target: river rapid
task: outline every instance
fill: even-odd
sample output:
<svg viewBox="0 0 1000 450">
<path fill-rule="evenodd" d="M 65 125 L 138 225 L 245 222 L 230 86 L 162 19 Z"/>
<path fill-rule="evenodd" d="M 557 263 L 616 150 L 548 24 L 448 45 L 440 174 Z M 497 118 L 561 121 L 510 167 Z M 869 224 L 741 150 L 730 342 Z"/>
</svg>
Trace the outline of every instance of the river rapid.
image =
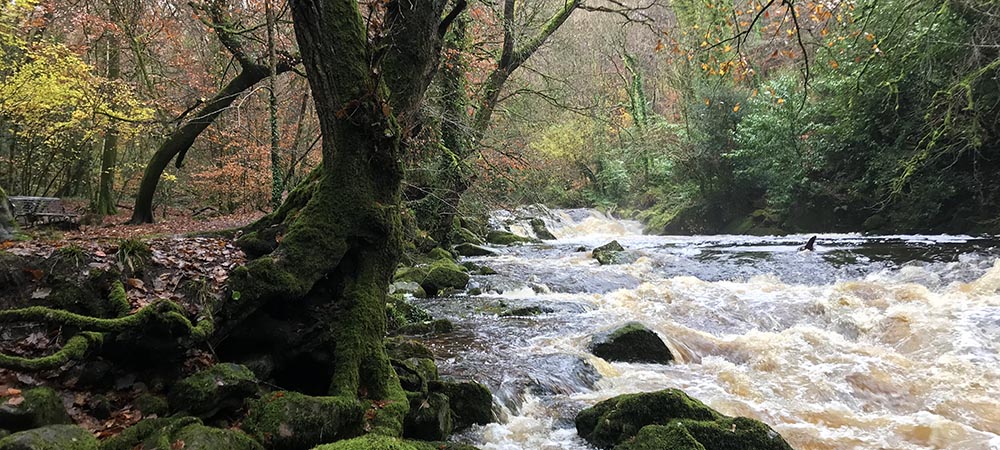
<svg viewBox="0 0 1000 450">
<path fill-rule="evenodd" d="M 442 375 L 481 381 L 493 390 L 501 422 L 475 428 L 458 437 L 487 450 L 580 450 L 593 448 L 577 436 L 572 420 L 580 409 L 620 394 L 676 387 L 727 415 L 752 417 L 769 424 L 796 449 L 1000 449 L 1000 242 L 967 236 L 871 236 L 855 234 L 819 234 L 814 253 L 797 250 L 810 236 L 644 236 L 638 223 L 616 220 L 592 210 L 538 211 L 558 240 L 497 249 L 499 256 L 464 259 L 493 268 L 499 274 L 473 276 L 472 284 L 481 288 L 483 295 L 414 300 L 422 307 L 455 323 L 455 332 L 430 338 Z M 677 359 L 670 365 L 609 363 L 587 352 L 591 336 L 634 320 L 659 333 Z M 632 263 L 600 266 L 588 251 L 615 238 L 625 247 Z M 520 235 L 531 235 L 530 228 L 510 214 L 495 219 Z M 528 317 L 504 316 L 511 308 L 539 306 L 545 313 Z"/>
</svg>

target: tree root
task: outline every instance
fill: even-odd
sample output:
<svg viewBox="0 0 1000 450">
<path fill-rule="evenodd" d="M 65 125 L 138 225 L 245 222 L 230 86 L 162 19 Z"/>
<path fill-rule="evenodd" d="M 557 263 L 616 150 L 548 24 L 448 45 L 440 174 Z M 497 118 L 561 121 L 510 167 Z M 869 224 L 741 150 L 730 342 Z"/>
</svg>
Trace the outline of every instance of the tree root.
<svg viewBox="0 0 1000 450">
<path fill-rule="evenodd" d="M 36 371 L 57 368 L 71 360 L 82 359 L 95 344 L 99 346 L 103 343 L 106 333 L 117 333 L 137 329 L 152 321 L 178 326 L 187 331 L 192 340 L 199 342 L 206 341 L 214 331 L 214 323 L 210 315 L 202 316 L 195 325 L 184 315 L 181 307 L 175 303 L 164 300 L 150 304 L 129 315 L 115 318 L 104 318 L 88 316 L 43 306 L 35 306 L 17 309 L 0 311 L 0 323 L 22 322 L 54 324 L 83 330 L 69 339 L 60 350 L 51 355 L 32 358 L 7 355 L 0 352 L 0 368 L 27 371 Z M 123 294 L 123 290 L 117 285 L 112 291 L 112 301 Z"/>
</svg>

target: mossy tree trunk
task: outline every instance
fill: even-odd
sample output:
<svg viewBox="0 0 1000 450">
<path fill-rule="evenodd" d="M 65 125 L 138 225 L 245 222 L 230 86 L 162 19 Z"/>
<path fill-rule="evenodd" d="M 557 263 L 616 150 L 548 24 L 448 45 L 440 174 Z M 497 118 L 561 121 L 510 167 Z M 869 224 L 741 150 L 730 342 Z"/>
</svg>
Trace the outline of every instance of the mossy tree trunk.
<svg viewBox="0 0 1000 450">
<path fill-rule="evenodd" d="M 12 239 L 15 227 L 12 208 L 11 207 L 6 193 L 1 186 L 0 189 L 0 242 L 7 240 Z"/>
<path fill-rule="evenodd" d="M 258 257 L 233 273 L 230 284 L 238 299 L 220 313 L 219 339 L 255 332 L 251 328 L 266 315 L 271 320 L 293 321 L 308 331 L 308 342 L 295 342 L 294 346 L 333 349 L 328 394 L 365 404 L 367 429 L 388 435 L 400 435 L 408 402 L 385 352 L 385 302 L 388 286 L 400 258 L 402 243 L 401 162 L 409 130 L 415 128 L 418 108 L 437 66 L 441 37 L 451 19 L 441 19 L 447 1 L 421 2 L 406 0 L 389 3 L 383 13 L 383 30 L 366 30 L 356 0 L 294 0 L 292 6 L 296 36 L 309 80 L 323 136 L 323 162 L 304 184 L 292 192 L 284 205 L 253 227 L 244 242 L 270 241 L 252 248 L 250 254 Z M 369 36 L 383 36 L 384 41 L 369 43 Z"/>
<path fill-rule="evenodd" d="M 98 195 L 95 207 L 95 213 L 102 215 L 113 215 L 117 213 L 114 191 L 114 178 L 116 169 L 118 140 L 118 129 L 113 125 L 106 128 L 103 144 L 102 159 Z M 110 33 L 107 42 L 107 77 L 111 80 L 117 80 L 121 76 L 120 64 L 121 50 L 118 37 Z"/>
</svg>

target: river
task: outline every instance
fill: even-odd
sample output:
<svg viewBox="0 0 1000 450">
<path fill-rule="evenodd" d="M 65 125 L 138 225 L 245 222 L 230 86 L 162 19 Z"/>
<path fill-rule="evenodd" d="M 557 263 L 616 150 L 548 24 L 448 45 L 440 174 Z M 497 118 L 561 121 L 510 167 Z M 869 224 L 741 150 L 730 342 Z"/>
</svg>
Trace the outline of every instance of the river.
<svg viewBox="0 0 1000 450">
<path fill-rule="evenodd" d="M 455 332 L 430 338 L 442 375 L 478 380 L 493 389 L 501 422 L 473 429 L 458 437 L 487 450 L 592 450 L 576 433 L 572 419 L 581 408 L 620 394 L 676 387 L 727 415 L 748 416 L 768 423 L 796 449 L 1000 449 L 1000 249 L 996 240 L 966 236 L 871 236 L 856 234 L 820 234 L 814 252 L 797 251 L 809 236 L 645 236 L 636 222 L 616 220 L 592 210 L 547 211 L 545 221 L 558 240 L 499 249 L 499 256 L 464 259 L 493 268 L 499 274 L 474 276 L 472 283 L 482 288 L 483 295 L 414 300 L 434 314 L 454 321 Z M 591 336 L 631 321 L 640 321 L 662 337 L 678 360 L 669 365 L 608 363 L 587 351 Z M 617 239 L 635 262 L 600 267 L 587 250 Z M 539 306 L 545 313 L 528 317 L 506 317 L 502 311 L 525 306 Z M 512 231 L 530 235 L 530 229 L 514 222 Z"/>
</svg>

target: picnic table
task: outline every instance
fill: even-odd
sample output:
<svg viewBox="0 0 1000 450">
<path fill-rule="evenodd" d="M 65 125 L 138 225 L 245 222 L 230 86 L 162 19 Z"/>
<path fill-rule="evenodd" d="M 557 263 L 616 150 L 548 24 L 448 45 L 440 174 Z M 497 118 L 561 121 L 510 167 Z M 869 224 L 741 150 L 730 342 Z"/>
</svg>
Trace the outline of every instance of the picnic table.
<svg viewBox="0 0 1000 450">
<path fill-rule="evenodd" d="M 24 226 L 32 226 L 40 223 L 73 222 L 78 218 L 78 214 L 68 210 L 60 198 L 52 197 L 8 196 L 8 199 L 11 205 L 14 218 L 21 221 Z"/>
</svg>

